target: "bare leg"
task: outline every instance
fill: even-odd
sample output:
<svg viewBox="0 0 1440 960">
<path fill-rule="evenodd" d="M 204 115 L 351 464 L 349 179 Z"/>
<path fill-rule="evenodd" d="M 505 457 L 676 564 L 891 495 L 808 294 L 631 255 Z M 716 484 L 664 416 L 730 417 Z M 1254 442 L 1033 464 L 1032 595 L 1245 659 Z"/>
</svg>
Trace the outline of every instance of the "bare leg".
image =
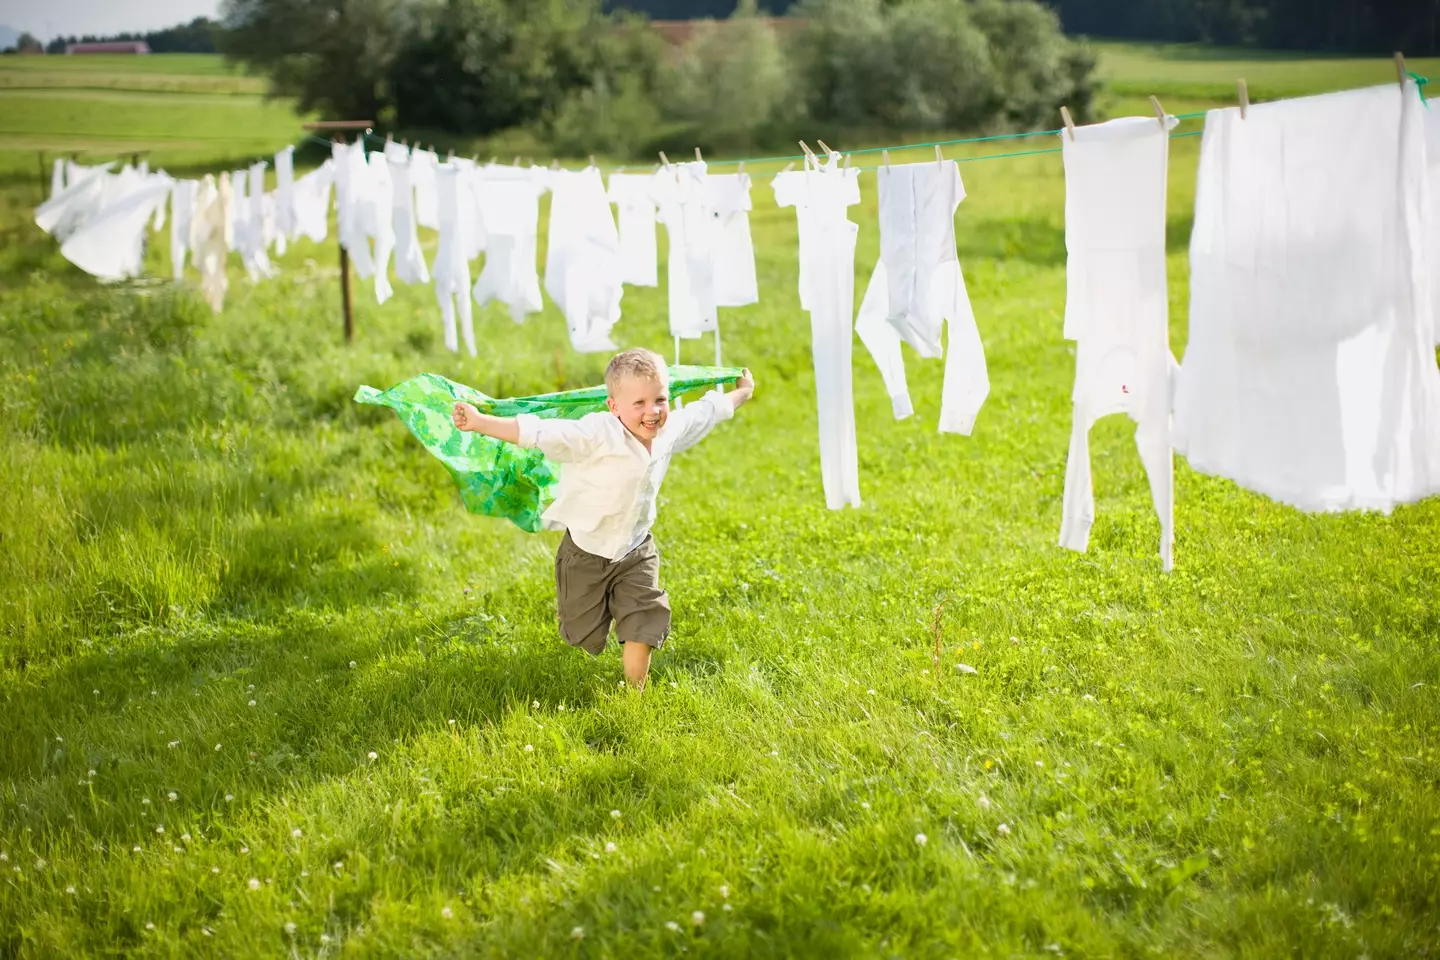
<svg viewBox="0 0 1440 960">
<path fill-rule="evenodd" d="M 630 687 L 638 691 L 644 689 L 653 648 L 646 644 L 635 642 L 623 643 L 623 663 L 626 680 Z"/>
</svg>

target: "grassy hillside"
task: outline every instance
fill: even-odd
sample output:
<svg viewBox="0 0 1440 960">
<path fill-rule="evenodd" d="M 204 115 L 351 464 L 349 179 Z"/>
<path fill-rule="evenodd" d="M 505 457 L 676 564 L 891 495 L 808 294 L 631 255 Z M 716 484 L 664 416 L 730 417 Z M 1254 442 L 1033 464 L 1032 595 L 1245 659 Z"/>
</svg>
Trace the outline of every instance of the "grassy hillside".
<svg viewBox="0 0 1440 960">
<path fill-rule="evenodd" d="M 27 136 L 120 143 L 107 101 L 53 96 L 57 109 L 0 114 L 16 178 L 0 191 L 0 823 L 0 956 L 675 956 L 1420 956 L 1440 950 L 1440 702 L 1440 500 L 1377 515 L 1307 516 L 1176 464 L 1176 571 L 1159 573 L 1158 530 L 1128 421 L 1111 417 L 1091 431 L 1098 518 L 1087 555 L 1057 548 L 1074 354 L 1061 335 L 1065 274 L 1062 168 L 1055 154 L 968 163 L 956 234 L 994 385 L 971 438 L 936 433 L 942 364 L 907 358 L 917 416 L 897 423 L 869 355 L 853 346 L 863 508 L 830 513 L 820 492 L 809 318 L 797 309 L 795 220 L 757 176 L 753 219 L 762 303 L 721 313 L 726 358 L 756 371 L 757 400 L 670 469 L 656 529 L 676 626 L 643 697 L 621 691 L 617 651 L 590 660 L 555 635 L 553 537 L 464 514 L 447 477 L 388 412 L 351 403 L 353 390 L 432 370 L 503 396 L 598 383 L 606 358 L 572 353 L 554 305 L 519 327 L 499 310 L 478 311 L 479 358 L 445 352 L 432 290 L 402 285 L 383 307 L 357 282 L 356 345 L 341 344 L 334 243 L 295 245 L 276 279 L 252 285 L 234 263 L 224 314 L 213 316 L 186 285 L 150 280 L 103 288 L 68 265 L 26 218 L 36 199 Z M 287 142 L 292 118 L 239 92 L 190 113 L 191 136 L 152 110 L 137 128 L 163 163 Z M 1229 99 L 1230 66 L 1106 48 L 1119 113 L 1143 109 L 1151 91 L 1177 112 Z M 1169 218 L 1172 345 L 1183 356 L 1188 296 L 1186 254 L 1199 138 L 1173 140 Z M 619 337 L 668 352 L 664 290 L 626 290 Z M 879 253 L 874 178 L 863 176 L 857 298 Z M 1274 66 L 1276 88 L 1327 89 L 1332 76 L 1268 60 L 1234 65 L 1256 86 L 1257 66 Z M 953 157 L 1052 147 L 1045 137 L 949 151 Z M 149 249 L 153 277 L 170 275 L 163 235 Z M 712 356 L 710 341 L 685 347 L 690 363 Z M 258 109 L 261 130 L 230 121 Z"/>
</svg>

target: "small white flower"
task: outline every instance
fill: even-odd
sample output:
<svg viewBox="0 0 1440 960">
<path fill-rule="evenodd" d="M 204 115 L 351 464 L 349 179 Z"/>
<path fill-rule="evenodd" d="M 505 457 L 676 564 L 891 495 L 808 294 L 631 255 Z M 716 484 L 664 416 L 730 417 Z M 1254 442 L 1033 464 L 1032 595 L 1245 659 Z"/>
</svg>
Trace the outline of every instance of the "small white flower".
<svg viewBox="0 0 1440 960">
<path fill-rule="evenodd" d="M 54 740 L 57 742 L 63 743 L 63 737 L 57 735 Z"/>
<path fill-rule="evenodd" d="M 152 931 L 156 928 L 153 922 L 147 922 L 144 928 L 148 931 Z"/>
<path fill-rule="evenodd" d="M 620 810 L 616 809 L 612 809 L 610 814 L 613 819 L 617 819 L 621 818 L 622 814 Z"/>
<path fill-rule="evenodd" d="M 691 918 L 692 924 L 698 926 L 704 923 L 705 919 L 705 914 L 701 911 L 697 910 L 692 913 Z"/>
<path fill-rule="evenodd" d="M 158 834 L 165 834 L 165 829 L 163 825 L 158 825 L 154 831 Z"/>
<path fill-rule="evenodd" d="M 184 849 L 179 845 L 172 845 L 173 852 L 178 853 L 183 853 Z"/>
<path fill-rule="evenodd" d="M 728 899 L 729 895 L 729 890 L 728 885 L 721 885 L 719 888 L 719 892 L 722 897 Z"/>
<path fill-rule="evenodd" d="M 989 810 L 992 805 L 988 797 L 982 793 L 977 799 L 976 804 L 982 810 Z"/>
<path fill-rule="evenodd" d="M 170 791 L 167 795 L 168 801 L 173 802 L 178 801 L 178 794 L 174 791 Z"/>
<path fill-rule="evenodd" d="M 180 740 L 176 740 L 168 742 L 168 748 L 173 749 L 179 746 L 181 742 Z"/>
<path fill-rule="evenodd" d="M 37 858 L 35 865 L 36 870 L 42 870 L 46 867 L 47 863 L 43 858 Z"/>
<path fill-rule="evenodd" d="M 456 720 L 452 718 L 448 720 L 448 725 L 452 726 L 456 725 Z"/>
<path fill-rule="evenodd" d="M 248 702 L 249 707 L 254 707 L 257 705 L 257 701 L 253 699 Z"/>
<path fill-rule="evenodd" d="M 1035 760 L 1035 766 L 1043 768 L 1044 764 L 1043 760 Z"/>
<path fill-rule="evenodd" d="M 353 670 L 357 668 L 357 662 L 353 660 L 349 662 L 349 668 Z"/>
<path fill-rule="evenodd" d="M 191 836 L 187 831 L 186 833 L 182 833 L 181 838 L 182 841 L 187 843 L 191 841 Z"/>
<path fill-rule="evenodd" d="M 297 930 L 296 924 L 292 921 L 285 922 L 285 924 L 283 929 L 287 935 L 293 936 Z"/>
<path fill-rule="evenodd" d="M 150 693 L 151 696 L 158 696 L 158 692 L 155 690 L 151 690 Z"/>
<path fill-rule="evenodd" d="M 524 748 L 525 752 L 529 753 L 534 751 L 534 748 L 532 744 L 526 744 Z"/>
<path fill-rule="evenodd" d="M 214 748 L 216 752 L 220 751 L 222 749 L 222 745 L 219 743 L 217 743 Z"/>
<path fill-rule="evenodd" d="M 76 895 L 76 888 L 72 885 L 67 887 L 65 892 L 70 895 Z"/>
<path fill-rule="evenodd" d="M 240 852 L 242 855 L 246 855 L 250 852 L 248 846 L 243 846 L 240 848 Z"/>
<path fill-rule="evenodd" d="M 442 918 L 447 919 L 451 919 L 453 916 L 453 912 L 450 906 L 443 907 L 441 913 Z"/>
<path fill-rule="evenodd" d="M 331 937 L 327 934 L 321 934 L 320 938 L 321 944 L 327 944 L 331 942 Z"/>
<path fill-rule="evenodd" d="M 577 926 L 572 929 L 571 934 L 572 939 L 577 940 L 583 939 L 584 935 L 584 931 L 583 927 Z"/>
<path fill-rule="evenodd" d="M 367 756 L 369 760 L 374 761 L 378 758 L 378 754 L 374 751 L 370 751 Z"/>
<path fill-rule="evenodd" d="M 862 801 L 860 805 L 862 809 L 867 810 L 871 810 L 871 804 L 867 801 Z"/>
<path fill-rule="evenodd" d="M 220 868 L 217 866 L 212 866 L 211 870 L 212 874 L 216 874 L 220 873 Z"/>
<path fill-rule="evenodd" d="M 333 864 L 333 868 L 338 871 L 343 870 L 344 866 L 343 861 L 337 861 Z"/>
<path fill-rule="evenodd" d="M 252 683 L 247 686 L 248 691 L 249 690 L 254 690 L 256 686 Z"/>
<path fill-rule="evenodd" d="M 608 853 L 615 853 L 617 850 L 617 845 L 613 842 L 607 842 L 605 846 L 605 851 Z"/>
<path fill-rule="evenodd" d="M 137 853 L 143 852 L 141 846 L 137 845 L 133 847 L 132 852 Z"/>
<path fill-rule="evenodd" d="M 868 694 L 873 696 L 877 694 L 876 690 L 872 688 L 867 690 Z"/>
<path fill-rule="evenodd" d="M 666 929 L 678 933 L 681 929 L 678 923 L 674 921 L 667 921 L 665 925 Z"/>
<path fill-rule="evenodd" d="M 727 902 L 722 905 L 722 910 L 726 912 L 730 912 L 732 910 L 732 906 Z"/>
<path fill-rule="evenodd" d="M 95 769 L 91 769 L 87 771 L 87 776 L 94 778 L 97 775 Z"/>
<path fill-rule="evenodd" d="M 302 878 L 306 878 L 310 875 L 309 874 L 308 870 L 302 870 L 301 872 L 301 876 Z"/>
<path fill-rule="evenodd" d="M 99 695 L 100 691 L 97 689 L 95 689 L 91 692 L 95 695 Z"/>
<path fill-rule="evenodd" d="M 250 878 L 248 882 L 248 888 L 252 891 L 258 891 L 261 887 L 260 881 L 256 878 Z"/>
<path fill-rule="evenodd" d="M 291 833 L 292 838 L 298 839 L 302 837 L 302 830 L 299 828 L 294 828 Z"/>
<path fill-rule="evenodd" d="M 560 712 L 564 712 L 566 709 L 564 703 L 560 703 L 556 709 Z"/>
<path fill-rule="evenodd" d="M 1011 828 L 1006 823 L 1000 823 L 997 828 L 998 833 L 1003 836 L 1008 836 L 1011 832 Z"/>
<path fill-rule="evenodd" d="M 956 663 L 956 669 L 965 674 L 970 674 L 972 675 L 977 674 L 977 670 L 973 667 L 963 663 Z"/>
<path fill-rule="evenodd" d="M 915 837 L 915 842 L 922 847 L 928 843 L 928 837 L 923 833 L 917 833 Z"/>
<path fill-rule="evenodd" d="M 226 802 L 233 802 L 234 798 L 232 794 L 227 793 L 224 798 Z"/>
<path fill-rule="evenodd" d="M 541 704 L 537 699 L 532 702 L 532 709 L 540 709 Z"/>
<path fill-rule="evenodd" d="M 4 852 L 0 852 L 0 862 L 8 862 L 9 858 L 8 853 Z"/>
<path fill-rule="evenodd" d="M 142 805 L 148 805 L 152 802 L 150 800 L 147 796 L 146 798 L 142 798 Z"/>
</svg>

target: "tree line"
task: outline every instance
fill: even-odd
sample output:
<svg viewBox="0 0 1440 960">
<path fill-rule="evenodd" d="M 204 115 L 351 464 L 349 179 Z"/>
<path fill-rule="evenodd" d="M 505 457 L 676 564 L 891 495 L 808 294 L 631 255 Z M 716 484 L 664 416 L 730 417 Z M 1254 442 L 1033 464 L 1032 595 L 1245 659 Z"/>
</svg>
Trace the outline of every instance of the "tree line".
<svg viewBox="0 0 1440 960">
<path fill-rule="evenodd" d="M 217 53 L 218 49 L 215 39 L 216 22 L 202 16 L 189 22 L 158 30 L 143 32 L 127 32 L 109 35 L 57 36 L 42 47 L 47 54 L 63 54 L 68 45 L 78 43 L 144 41 L 153 53 Z M 40 48 L 39 41 L 32 37 L 33 51 L 38 52 Z M 32 52 L 18 43 L 22 52 Z M 22 35 L 22 42 L 30 35 Z"/>
</svg>

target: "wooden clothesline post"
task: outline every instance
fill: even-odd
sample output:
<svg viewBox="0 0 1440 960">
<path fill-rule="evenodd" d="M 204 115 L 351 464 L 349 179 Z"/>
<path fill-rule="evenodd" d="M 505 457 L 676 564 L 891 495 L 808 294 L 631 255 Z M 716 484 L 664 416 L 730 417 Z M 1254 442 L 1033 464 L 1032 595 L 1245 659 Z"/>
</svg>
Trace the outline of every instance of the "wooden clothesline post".
<svg viewBox="0 0 1440 960">
<path fill-rule="evenodd" d="M 337 222 L 337 241 L 339 245 L 339 260 L 344 339 L 348 345 L 354 342 L 354 328 L 349 255 L 339 234 L 339 228 Z M 333 142 L 343 142 L 337 134 L 349 131 L 359 131 L 362 137 L 373 128 L 373 120 L 346 120 L 305 123 L 302 128 L 308 131 L 328 131 L 337 136 L 332 137 Z"/>
</svg>

